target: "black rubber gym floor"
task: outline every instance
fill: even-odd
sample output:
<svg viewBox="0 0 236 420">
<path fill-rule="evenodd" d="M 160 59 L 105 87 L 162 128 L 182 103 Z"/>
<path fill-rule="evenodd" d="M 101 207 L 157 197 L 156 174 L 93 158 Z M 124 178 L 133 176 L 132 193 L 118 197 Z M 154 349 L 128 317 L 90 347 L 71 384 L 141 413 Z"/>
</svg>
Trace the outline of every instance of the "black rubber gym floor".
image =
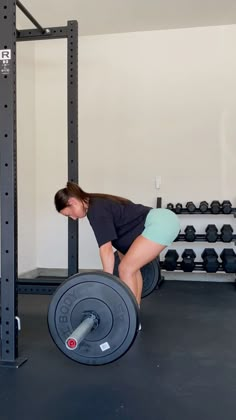
<svg viewBox="0 0 236 420">
<path fill-rule="evenodd" d="M 50 296 L 37 296 L 23 295 L 19 296 L 19 306 L 22 323 L 22 331 L 20 337 L 20 350 L 29 360 L 19 369 L 0 369 L 0 420 L 110 420 L 114 419 L 135 420 L 235 420 L 236 416 L 236 290 L 233 284 L 184 282 L 175 282 L 165 281 L 160 290 L 142 300 L 142 329 L 131 349 L 120 359 L 108 365 L 95 367 L 77 364 L 64 356 L 52 342 L 47 329 L 46 314 Z"/>
</svg>

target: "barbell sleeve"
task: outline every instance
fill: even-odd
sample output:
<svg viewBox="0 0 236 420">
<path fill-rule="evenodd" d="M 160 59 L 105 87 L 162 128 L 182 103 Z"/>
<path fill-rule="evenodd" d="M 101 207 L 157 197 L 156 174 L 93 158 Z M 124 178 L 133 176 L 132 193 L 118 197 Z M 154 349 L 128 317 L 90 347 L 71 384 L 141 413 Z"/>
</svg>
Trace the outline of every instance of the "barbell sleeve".
<svg viewBox="0 0 236 420">
<path fill-rule="evenodd" d="M 84 319 L 80 324 L 71 334 L 66 340 L 65 344 L 68 350 L 75 350 L 78 346 L 90 332 L 94 326 L 96 321 L 96 319 L 95 315 L 91 314 L 91 315 Z"/>
</svg>

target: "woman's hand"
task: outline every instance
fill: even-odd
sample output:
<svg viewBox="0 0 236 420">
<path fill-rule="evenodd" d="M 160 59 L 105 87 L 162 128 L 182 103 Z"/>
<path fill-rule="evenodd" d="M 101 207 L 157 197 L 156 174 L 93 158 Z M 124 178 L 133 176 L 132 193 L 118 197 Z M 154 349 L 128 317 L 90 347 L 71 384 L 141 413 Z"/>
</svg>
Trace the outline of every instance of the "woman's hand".
<svg viewBox="0 0 236 420">
<path fill-rule="evenodd" d="M 102 264 L 103 268 L 104 271 L 108 273 L 113 274 L 114 268 L 114 260 L 115 260 L 113 251 L 112 244 L 111 242 L 107 242 L 99 248 L 99 251 Z"/>
</svg>

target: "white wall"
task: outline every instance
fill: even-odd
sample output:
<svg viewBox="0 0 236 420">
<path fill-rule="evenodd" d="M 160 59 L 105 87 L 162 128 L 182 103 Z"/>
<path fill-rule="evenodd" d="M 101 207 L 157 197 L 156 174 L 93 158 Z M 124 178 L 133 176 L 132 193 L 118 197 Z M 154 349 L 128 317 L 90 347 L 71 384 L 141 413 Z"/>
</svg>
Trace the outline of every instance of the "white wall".
<svg viewBox="0 0 236 420">
<path fill-rule="evenodd" d="M 36 181 L 35 156 L 35 70 L 34 43 L 26 42 L 17 44 L 17 144 L 18 166 L 18 271 L 20 275 L 32 270 L 36 268 L 36 193 L 35 189 Z"/>
<path fill-rule="evenodd" d="M 133 33 L 88 37 L 81 37 L 79 43 L 79 129 L 80 135 L 79 158 L 80 184 L 86 190 L 119 194 L 145 204 L 155 206 L 156 196 L 161 194 L 164 206 L 168 201 L 177 202 L 231 199 L 236 207 L 234 180 L 234 174 L 236 150 L 235 140 L 236 120 L 235 115 L 236 25 L 230 26 Z M 67 176 L 66 165 L 66 109 L 65 46 L 61 40 L 52 44 L 44 43 L 36 45 L 36 111 L 37 167 L 37 267 L 66 267 L 67 240 L 66 231 L 67 221 L 55 212 L 52 201 L 55 191 L 65 185 Z M 82 220 L 80 230 L 80 267 L 100 267 L 95 240 L 87 221 Z M 203 231 L 208 223 L 217 223 L 220 227 L 223 222 L 222 216 L 214 220 L 208 217 L 181 218 L 183 226 L 193 224 Z M 154 180 L 156 175 L 161 175 L 162 183 L 160 191 L 155 190 Z M 207 244 L 197 244 L 198 255 Z M 233 224 L 233 218 L 227 218 L 225 222 Z M 184 249 L 186 244 L 177 244 Z"/>
<path fill-rule="evenodd" d="M 67 240 L 66 236 L 67 228 L 67 220 L 57 215 L 54 209 L 53 199 L 56 188 L 64 184 L 67 177 L 67 80 L 66 72 L 67 68 L 66 40 L 55 40 L 53 41 L 42 41 L 37 43 L 36 50 L 36 152 L 36 188 L 37 192 L 36 201 L 37 237 L 36 245 L 37 253 L 37 267 L 55 267 L 59 268 L 66 267 L 67 261 Z"/>
</svg>

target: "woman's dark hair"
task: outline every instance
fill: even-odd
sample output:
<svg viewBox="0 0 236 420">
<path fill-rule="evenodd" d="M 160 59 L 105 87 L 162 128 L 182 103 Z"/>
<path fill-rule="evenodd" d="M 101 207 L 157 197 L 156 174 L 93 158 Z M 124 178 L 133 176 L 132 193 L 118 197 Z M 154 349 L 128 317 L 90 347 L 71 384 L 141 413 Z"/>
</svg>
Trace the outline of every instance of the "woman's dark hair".
<svg viewBox="0 0 236 420">
<path fill-rule="evenodd" d="M 82 190 L 79 186 L 79 185 L 73 182 L 67 182 L 67 184 L 65 188 L 61 189 L 55 194 L 54 201 L 55 206 L 57 211 L 59 212 L 70 205 L 68 203 L 69 199 L 73 197 L 78 199 L 86 203 L 87 204 L 90 200 L 92 204 L 93 197 L 94 198 L 100 198 L 109 199 L 118 202 L 122 204 L 126 204 L 130 202 L 131 201 L 125 198 L 113 195 L 100 193 L 89 193 Z"/>
</svg>

